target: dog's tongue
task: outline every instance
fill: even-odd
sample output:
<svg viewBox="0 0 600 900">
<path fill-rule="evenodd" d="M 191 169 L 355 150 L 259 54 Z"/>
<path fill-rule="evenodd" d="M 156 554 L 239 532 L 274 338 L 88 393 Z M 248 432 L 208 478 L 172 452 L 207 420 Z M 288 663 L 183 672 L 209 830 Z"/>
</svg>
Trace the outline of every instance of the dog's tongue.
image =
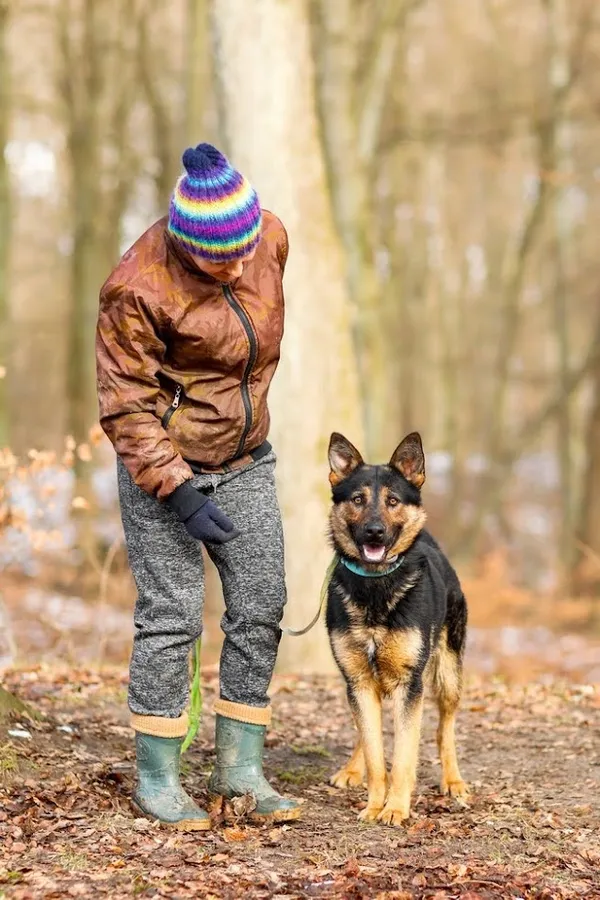
<svg viewBox="0 0 600 900">
<path fill-rule="evenodd" d="M 381 562 L 385 555 L 385 545 L 372 545 L 364 544 L 363 549 L 364 555 L 367 561 L 372 562 Z"/>
</svg>

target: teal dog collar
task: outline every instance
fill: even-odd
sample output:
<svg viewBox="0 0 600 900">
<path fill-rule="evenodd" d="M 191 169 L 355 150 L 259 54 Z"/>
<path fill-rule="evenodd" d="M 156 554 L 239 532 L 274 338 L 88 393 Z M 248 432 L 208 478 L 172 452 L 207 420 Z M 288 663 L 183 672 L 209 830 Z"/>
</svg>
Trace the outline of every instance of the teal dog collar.
<svg viewBox="0 0 600 900">
<path fill-rule="evenodd" d="M 404 563 L 405 557 L 403 556 L 398 556 L 398 558 L 387 568 L 383 571 L 371 571 L 366 569 L 362 566 L 352 560 L 342 557 L 340 558 L 340 562 L 350 571 L 359 576 L 374 578 L 387 576 L 395 571 Z"/>
</svg>

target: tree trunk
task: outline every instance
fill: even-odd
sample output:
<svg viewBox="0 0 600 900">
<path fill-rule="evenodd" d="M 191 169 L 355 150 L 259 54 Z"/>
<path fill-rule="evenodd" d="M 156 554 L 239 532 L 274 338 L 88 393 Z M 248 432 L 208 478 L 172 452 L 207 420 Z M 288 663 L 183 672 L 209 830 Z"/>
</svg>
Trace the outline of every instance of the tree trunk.
<svg viewBox="0 0 600 900">
<path fill-rule="evenodd" d="M 373 38 L 362 84 L 357 76 L 360 47 L 355 4 L 350 0 L 318 0 L 314 43 L 317 49 L 318 98 L 334 211 L 345 252 L 349 296 L 354 309 L 354 335 L 366 440 L 365 450 L 369 458 L 383 459 L 394 436 L 389 434 L 389 410 L 395 388 L 390 373 L 390 361 L 395 355 L 383 325 L 384 289 L 376 268 L 375 219 L 373 196 L 376 186 L 373 158 L 378 143 L 384 104 L 394 66 L 394 58 L 401 29 L 400 16 L 404 8 L 403 0 L 388 4 L 387 13 L 376 17 L 377 31 Z"/>
<path fill-rule="evenodd" d="M 7 41 L 9 9 L 8 0 L 0 0 L 0 368 L 0 446 L 8 445 L 7 384 L 7 375 L 9 371 L 9 357 L 11 345 L 11 318 L 8 294 L 9 255 L 11 225 L 9 172 L 4 151 L 8 141 L 9 107 L 9 82 Z"/>
<path fill-rule="evenodd" d="M 575 560 L 571 575 L 571 589 L 577 596 L 600 596 L 600 360 L 595 366 L 592 376 L 593 400 L 589 415 L 585 444 L 587 453 L 587 460 L 583 478 L 583 486 L 579 525 L 576 533 Z"/>
<path fill-rule="evenodd" d="M 271 397 L 273 416 L 272 440 L 279 456 L 279 490 L 286 531 L 288 584 L 292 603 L 288 621 L 300 626 L 313 614 L 331 552 L 325 540 L 329 492 L 326 453 L 331 430 L 345 431 L 352 441 L 362 445 L 358 391 L 350 330 L 350 312 L 339 239 L 334 225 L 315 108 L 314 76 L 306 1 L 302 0 L 264 0 L 250 5 L 246 0 L 212 0 L 216 64 L 228 149 L 232 162 L 254 182 L 264 206 L 278 213 L 289 232 L 290 252 L 286 272 L 286 333 L 282 349 L 282 359 Z M 302 670 L 330 668 L 331 660 L 322 626 L 303 639 L 284 639 L 282 659 L 289 669 Z"/>
<path fill-rule="evenodd" d="M 571 80 L 567 0 L 546 0 L 548 16 L 548 77 L 551 100 L 551 120 L 553 171 L 557 180 L 554 192 L 554 232 L 555 236 L 553 309 L 558 361 L 558 382 L 562 390 L 562 400 L 557 420 L 557 448 L 560 477 L 559 504 L 559 557 L 566 588 L 572 562 L 573 542 L 573 505 L 571 418 L 570 398 L 565 389 L 569 374 L 569 361 L 568 274 L 571 241 L 570 212 L 570 192 L 572 177 L 571 152 L 572 129 L 562 101 Z"/>
<path fill-rule="evenodd" d="M 201 141 L 218 142 L 218 126 L 216 105 L 214 100 L 213 77 L 209 27 L 210 23 L 208 4 L 208 0 L 187 0 L 186 53 L 187 57 L 186 76 L 185 142 L 189 145 L 195 145 Z"/>
</svg>

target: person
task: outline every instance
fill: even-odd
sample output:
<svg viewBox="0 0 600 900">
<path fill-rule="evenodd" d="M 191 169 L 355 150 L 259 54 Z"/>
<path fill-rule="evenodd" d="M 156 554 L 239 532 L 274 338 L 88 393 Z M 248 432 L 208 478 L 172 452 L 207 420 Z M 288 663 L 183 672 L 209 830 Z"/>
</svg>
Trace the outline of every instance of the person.
<svg viewBox="0 0 600 900">
<path fill-rule="evenodd" d="M 204 585 L 201 541 L 219 571 L 226 607 L 221 623 L 224 639 L 220 663 L 220 695 L 216 703 L 216 763 L 209 782 L 209 793 L 229 799 L 252 792 L 256 803 L 253 816 L 282 822 L 299 817 L 300 804 L 277 793 L 264 777 L 262 763 L 265 732 L 271 717 L 268 693 L 281 635 L 280 625 L 286 600 L 283 531 L 274 478 L 276 456 L 267 439 L 269 430 L 268 391 L 279 360 L 284 323 L 283 275 L 289 248 L 286 230 L 275 215 L 261 207 L 255 190 L 218 149 L 206 143 L 183 153 L 184 172 L 176 182 L 167 216 L 152 225 L 125 254 L 101 289 L 96 339 L 97 383 L 101 425 L 116 450 L 120 507 L 130 566 L 137 587 L 128 702 L 135 734 L 137 781 L 132 801 L 139 812 L 184 830 L 209 828 L 209 817 L 180 786 L 179 753 L 186 733 L 190 651 L 201 632 Z"/>
</svg>

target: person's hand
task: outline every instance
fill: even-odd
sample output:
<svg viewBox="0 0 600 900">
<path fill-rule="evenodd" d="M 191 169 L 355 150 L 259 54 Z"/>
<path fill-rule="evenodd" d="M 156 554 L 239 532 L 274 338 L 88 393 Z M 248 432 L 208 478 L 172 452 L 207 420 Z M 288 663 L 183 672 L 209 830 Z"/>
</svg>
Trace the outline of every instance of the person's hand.
<svg viewBox="0 0 600 900">
<path fill-rule="evenodd" d="M 235 538 L 240 534 L 231 521 L 210 499 L 206 498 L 206 502 L 184 522 L 186 528 L 190 535 L 200 541 L 212 543 L 223 544 Z"/>
<path fill-rule="evenodd" d="M 222 512 L 215 503 L 193 486 L 190 481 L 186 481 L 175 490 L 167 499 L 168 505 L 176 512 L 191 536 L 198 540 L 208 543 L 222 544 L 232 540 L 240 534 L 226 514 Z"/>
</svg>

